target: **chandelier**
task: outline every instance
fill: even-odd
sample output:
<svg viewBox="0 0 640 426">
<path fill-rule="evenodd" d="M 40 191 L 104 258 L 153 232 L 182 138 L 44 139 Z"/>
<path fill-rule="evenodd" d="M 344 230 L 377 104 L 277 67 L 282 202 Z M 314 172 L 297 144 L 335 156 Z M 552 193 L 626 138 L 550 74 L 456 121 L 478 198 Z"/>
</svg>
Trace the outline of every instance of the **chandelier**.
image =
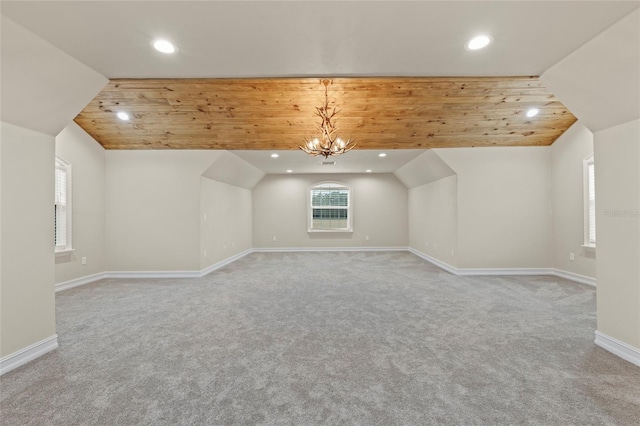
<svg viewBox="0 0 640 426">
<path fill-rule="evenodd" d="M 351 150 L 355 147 L 355 143 L 350 139 L 344 140 L 336 136 L 337 129 L 331 121 L 338 112 L 335 107 L 330 113 L 328 101 L 328 85 L 331 84 L 331 80 L 325 79 L 321 81 L 325 88 L 325 104 L 321 107 L 316 107 L 316 115 L 320 117 L 321 121 L 317 128 L 320 132 L 322 136 L 309 139 L 305 139 L 305 144 L 298 147 L 312 156 L 316 156 L 320 155 L 326 158 L 345 153 Z"/>
</svg>

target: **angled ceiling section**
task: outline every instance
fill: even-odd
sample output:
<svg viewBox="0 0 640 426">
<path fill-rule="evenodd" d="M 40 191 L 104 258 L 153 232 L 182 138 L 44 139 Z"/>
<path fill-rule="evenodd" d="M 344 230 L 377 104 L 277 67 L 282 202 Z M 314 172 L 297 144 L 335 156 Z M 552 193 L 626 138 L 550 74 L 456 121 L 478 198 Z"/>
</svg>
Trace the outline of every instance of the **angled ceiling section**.
<svg viewBox="0 0 640 426">
<path fill-rule="evenodd" d="M 540 78 L 544 85 L 573 112 L 575 116 L 593 132 L 631 121 L 640 117 L 640 8 L 638 8 L 546 71 Z"/>
<path fill-rule="evenodd" d="M 412 188 L 427 184 L 446 177 L 451 176 L 457 173 L 452 169 L 432 150 L 428 150 L 405 165 L 394 172 L 397 178 L 408 188 Z"/>
<path fill-rule="evenodd" d="M 217 181 L 248 189 L 253 189 L 258 182 L 264 177 L 265 173 L 259 169 L 235 155 L 227 151 L 222 151 L 220 156 L 209 166 L 201 176 Z"/>
<path fill-rule="evenodd" d="M 37 36 L 6 17 L 1 15 L 1 78 L 2 94 L 1 103 L 2 121 L 54 136 L 64 129 L 74 118 L 108 82 L 106 78 L 43 39 Z"/>
</svg>

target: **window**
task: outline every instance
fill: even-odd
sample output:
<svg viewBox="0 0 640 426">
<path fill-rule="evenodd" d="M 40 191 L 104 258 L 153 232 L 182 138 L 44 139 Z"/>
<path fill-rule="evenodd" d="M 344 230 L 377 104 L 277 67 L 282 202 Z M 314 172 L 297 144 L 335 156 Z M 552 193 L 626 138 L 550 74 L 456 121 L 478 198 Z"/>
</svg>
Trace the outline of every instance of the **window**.
<svg viewBox="0 0 640 426">
<path fill-rule="evenodd" d="M 318 184 L 310 188 L 309 195 L 310 200 L 309 209 L 309 232 L 352 232 L 351 195 L 349 187 L 339 183 L 326 182 Z"/>
<path fill-rule="evenodd" d="M 56 157 L 55 164 L 55 190 L 54 213 L 54 244 L 56 253 L 64 253 L 72 250 L 71 229 L 71 165 L 59 157 Z"/>
<path fill-rule="evenodd" d="M 591 156 L 584 160 L 583 166 L 584 174 L 584 208 L 585 212 L 584 227 L 584 245 L 588 247 L 595 247 L 596 243 L 596 231 L 595 208 L 595 179 L 594 158 L 592 154 Z"/>
</svg>

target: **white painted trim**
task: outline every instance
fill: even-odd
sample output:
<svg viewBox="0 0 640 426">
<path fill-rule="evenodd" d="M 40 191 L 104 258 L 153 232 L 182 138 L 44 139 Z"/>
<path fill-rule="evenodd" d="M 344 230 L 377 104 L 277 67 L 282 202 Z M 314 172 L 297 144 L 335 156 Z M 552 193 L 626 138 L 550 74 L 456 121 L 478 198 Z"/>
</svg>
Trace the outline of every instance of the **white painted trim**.
<svg viewBox="0 0 640 426">
<path fill-rule="evenodd" d="M 556 269 L 552 269 L 552 274 L 559 277 L 574 281 L 580 283 L 596 287 L 596 278 L 591 277 L 567 271 Z"/>
<path fill-rule="evenodd" d="M 408 247 L 272 247 L 270 248 L 254 248 L 252 252 L 350 252 L 365 251 L 369 252 L 374 251 L 382 252 L 397 251 L 407 251 Z"/>
<path fill-rule="evenodd" d="M 54 335 L 28 346 L 1 359 L 0 360 L 0 376 L 19 367 L 49 352 L 58 348 L 57 334 Z"/>
<path fill-rule="evenodd" d="M 273 247 L 269 248 L 255 248 L 246 250 L 212 265 L 199 271 L 109 271 L 95 274 L 56 284 L 55 291 L 57 292 L 83 285 L 105 278 L 197 278 L 202 277 L 239 259 L 254 252 L 355 252 L 359 251 L 374 252 L 408 251 L 452 274 L 462 276 L 496 276 L 519 275 L 547 275 L 556 276 L 592 286 L 596 286 L 596 280 L 590 277 L 570 272 L 552 268 L 458 268 L 410 247 Z"/>
<path fill-rule="evenodd" d="M 408 251 L 421 258 L 446 271 L 454 275 L 462 275 L 458 272 L 461 271 L 457 268 L 444 262 L 430 256 L 413 248 L 409 247 Z"/>
<path fill-rule="evenodd" d="M 596 331 L 594 343 L 598 346 L 635 365 L 640 367 L 640 349 L 634 347 L 598 331 Z"/>
<path fill-rule="evenodd" d="M 200 278 L 214 271 L 234 262 L 247 255 L 251 254 L 253 251 L 252 249 L 248 249 L 228 258 L 214 264 L 200 271 Z"/>
<path fill-rule="evenodd" d="M 91 283 L 97 281 L 101 279 L 107 278 L 107 272 L 101 272 L 71 280 L 55 284 L 55 291 L 56 293 L 61 291 Z"/>
<path fill-rule="evenodd" d="M 201 276 L 199 271 L 109 271 L 105 273 L 107 278 L 134 278 L 138 279 L 151 278 L 197 278 Z"/>
<path fill-rule="evenodd" d="M 252 248 L 242 252 L 214 264 L 200 271 L 109 271 L 86 276 L 60 283 L 55 285 L 55 292 L 63 291 L 72 288 L 91 283 L 101 279 L 112 278 L 197 278 L 202 277 L 235 261 L 253 252 Z"/>
<path fill-rule="evenodd" d="M 410 247 L 408 250 L 417 256 L 441 268 L 450 273 L 460 276 L 517 276 L 515 275 L 538 276 L 543 275 L 556 276 L 576 282 L 596 287 L 596 279 L 594 278 L 574 273 L 553 268 L 458 268 L 448 264 Z"/>
</svg>

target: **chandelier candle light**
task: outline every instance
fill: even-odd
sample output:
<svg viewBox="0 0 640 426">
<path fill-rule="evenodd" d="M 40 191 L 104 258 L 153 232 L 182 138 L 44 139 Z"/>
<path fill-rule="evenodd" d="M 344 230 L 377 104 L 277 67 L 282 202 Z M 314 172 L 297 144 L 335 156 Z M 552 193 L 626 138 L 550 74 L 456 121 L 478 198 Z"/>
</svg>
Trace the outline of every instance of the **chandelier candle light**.
<svg viewBox="0 0 640 426">
<path fill-rule="evenodd" d="M 320 138 L 306 139 L 304 145 L 299 146 L 300 149 L 313 156 L 323 155 L 325 158 L 342 154 L 351 150 L 356 146 L 355 142 L 350 139 L 344 140 L 336 136 L 337 129 L 331 121 L 338 112 L 335 108 L 329 113 L 328 94 L 328 86 L 333 81 L 325 79 L 321 81 L 325 88 L 325 103 L 323 107 L 316 107 L 316 113 L 322 120 L 318 126 L 318 129 L 321 133 Z"/>
</svg>

